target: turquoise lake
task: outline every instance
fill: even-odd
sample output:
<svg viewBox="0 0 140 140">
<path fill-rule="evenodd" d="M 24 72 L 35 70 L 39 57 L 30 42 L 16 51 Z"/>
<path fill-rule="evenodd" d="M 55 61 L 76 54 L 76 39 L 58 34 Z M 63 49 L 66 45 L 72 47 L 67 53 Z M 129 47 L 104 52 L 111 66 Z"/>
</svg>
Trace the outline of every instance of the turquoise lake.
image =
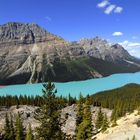
<svg viewBox="0 0 140 140">
<path fill-rule="evenodd" d="M 68 96 L 69 94 L 69 93 L 74 97 L 79 97 L 79 95 L 81 92 L 83 96 L 86 96 L 88 94 L 93 94 L 98 92 L 112 89 L 120 87 L 130 83 L 135 83 L 140 84 L 140 72 L 138 72 L 136 73 L 117 74 L 116 74 L 106 77 L 97 79 L 93 79 L 81 81 L 75 82 L 57 83 L 55 83 L 56 87 L 58 92 L 57 95 Z M 0 96 L 5 95 L 21 95 L 19 94 L 26 95 L 34 95 L 32 96 L 38 95 L 42 95 L 41 88 L 42 90 L 42 84 L 26 84 L 22 85 L 16 85 L 8 86 L 0 88 Z"/>
</svg>

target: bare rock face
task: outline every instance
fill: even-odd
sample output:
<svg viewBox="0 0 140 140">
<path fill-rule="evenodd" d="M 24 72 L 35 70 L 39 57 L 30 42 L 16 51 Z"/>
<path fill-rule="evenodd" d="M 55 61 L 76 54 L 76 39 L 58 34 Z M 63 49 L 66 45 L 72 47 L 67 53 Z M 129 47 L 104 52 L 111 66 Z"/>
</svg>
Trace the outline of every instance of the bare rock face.
<svg viewBox="0 0 140 140">
<path fill-rule="evenodd" d="M 138 111 L 134 111 L 133 113 L 129 114 L 127 114 L 123 117 L 116 121 L 118 125 L 116 127 L 112 127 L 110 126 L 103 134 L 102 132 L 94 133 L 95 132 L 97 131 L 94 126 L 93 133 L 93 135 L 92 139 L 103 140 L 123 140 L 128 138 L 132 138 L 135 135 L 138 140 L 140 137 L 140 132 L 139 134 L 140 128 L 140 124 L 139 126 L 140 120 L 140 115 L 138 115 Z M 8 108 L 1 107 L 0 114 L 0 132 L 1 134 L 5 132 L 3 130 L 5 122 L 5 117 L 6 113 L 9 114 L 11 114 L 13 116 L 13 120 L 15 123 L 15 119 L 18 112 L 21 116 L 23 121 L 23 125 L 26 131 L 26 129 L 29 123 L 30 123 L 34 133 L 35 133 L 36 128 L 40 126 L 40 124 L 35 118 L 35 111 L 39 108 L 34 106 L 20 105 L 18 109 L 17 110 L 16 106 L 13 106 L 7 109 Z M 66 135 L 68 140 L 73 140 L 75 139 L 76 119 L 77 109 L 77 105 L 71 105 L 73 106 L 68 106 L 61 110 L 61 129 Z M 97 115 L 99 110 L 99 107 L 95 107 L 91 106 L 92 121 L 92 125 L 95 126 L 95 123 L 97 119 Z M 112 110 L 106 109 L 107 108 L 102 108 L 102 112 L 106 114 L 109 120 L 111 118 Z"/>
<path fill-rule="evenodd" d="M 57 53 L 63 53 L 63 47 L 65 47 L 67 43 L 61 38 L 51 34 L 38 26 L 39 25 L 33 24 L 11 23 L 7 23 L 9 24 L 1 25 L 0 28 L 0 68 L 1 66 L 0 73 L 0 84 L 4 83 L 9 84 L 14 83 L 41 82 L 43 77 L 42 74 L 43 69 L 49 65 L 51 66 L 51 64 L 54 60 L 55 59 L 59 58 L 59 54 Z M 59 51 L 56 50 L 59 49 Z"/>
<path fill-rule="evenodd" d="M 9 22 L 9 23 L 2 25 L 0 25 L 0 42 L 1 44 L 4 43 L 2 44 L 6 43 L 4 44 L 10 43 L 11 46 L 12 42 L 14 44 L 29 44 L 33 43 L 42 42 L 46 40 L 48 36 L 51 36 L 51 34 L 38 26 L 39 25 L 32 23 L 34 24 L 26 24 L 13 22 Z"/>
<path fill-rule="evenodd" d="M 13 106 L 7 109 L 8 108 L 3 107 L 3 109 L 1 106 L 0 115 L 0 133 L 4 133 L 3 131 L 5 123 L 5 118 L 6 112 L 9 116 L 10 114 L 13 116 L 13 120 L 15 123 L 17 114 L 18 113 L 20 114 L 23 121 L 23 125 L 25 129 L 29 127 L 28 126 L 30 123 L 34 133 L 35 133 L 36 128 L 40 126 L 40 123 L 35 118 L 35 113 L 36 111 L 39 107 L 23 105 L 20 105 L 18 109 L 17 110 L 16 106 Z M 65 134 L 68 140 L 72 140 L 75 139 L 76 124 L 77 106 L 78 105 L 74 104 L 70 106 L 68 106 L 66 107 L 61 110 L 61 118 L 60 116 L 61 129 Z M 93 126 L 95 126 L 95 121 L 96 123 L 97 116 L 99 109 L 99 107 L 95 107 L 91 106 L 92 122 Z M 111 116 L 112 111 L 108 109 L 104 109 L 103 107 L 102 112 L 105 113 L 106 113 L 108 118 L 112 117 Z"/>
<path fill-rule="evenodd" d="M 71 105 L 73 106 L 69 106 L 63 109 L 62 108 L 61 115 L 61 122 L 62 126 L 61 127 L 62 131 L 66 134 L 69 139 L 72 139 L 75 135 L 76 125 L 76 121 L 77 107 L 76 105 Z"/>
<path fill-rule="evenodd" d="M 28 24 L 13 22 L 11 22 L 0 26 L 0 84 L 14 84 L 33 83 L 44 82 L 49 80 L 53 81 L 66 82 L 64 81 L 83 80 L 92 78 L 96 78 L 109 75 L 114 73 L 127 72 L 135 72 L 140 70 L 140 62 L 136 59 L 128 54 L 129 53 L 118 44 L 112 45 L 106 41 L 99 38 L 81 40 L 80 42 L 68 42 L 60 37 L 56 36 L 41 28 L 36 24 Z"/>
<path fill-rule="evenodd" d="M 17 106 L 13 106 L 8 109 L 7 109 L 3 107 L 3 109 L 1 106 L 0 115 L 0 132 L 3 132 L 5 122 L 5 118 L 6 112 L 9 116 L 11 114 L 13 118 L 14 123 L 16 121 L 16 117 L 18 113 L 20 114 L 23 121 L 23 124 L 24 128 L 27 128 L 30 123 L 33 130 L 36 130 L 34 129 L 40 125 L 38 121 L 34 118 L 35 116 L 35 112 L 38 107 L 29 106 L 23 105 L 25 106 L 19 106 L 18 110 L 16 107 Z"/>
<path fill-rule="evenodd" d="M 124 59 L 128 60 L 126 59 L 130 59 L 133 57 L 129 55 L 129 54 L 121 45 L 117 44 L 111 44 L 107 42 L 108 41 L 102 39 L 98 37 L 91 39 L 82 39 L 79 43 L 85 50 L 88 55 L 92 57 L 94 57 L 107 61 L 113 61 L 111 62 L 119 61 Z"/>
</svg>

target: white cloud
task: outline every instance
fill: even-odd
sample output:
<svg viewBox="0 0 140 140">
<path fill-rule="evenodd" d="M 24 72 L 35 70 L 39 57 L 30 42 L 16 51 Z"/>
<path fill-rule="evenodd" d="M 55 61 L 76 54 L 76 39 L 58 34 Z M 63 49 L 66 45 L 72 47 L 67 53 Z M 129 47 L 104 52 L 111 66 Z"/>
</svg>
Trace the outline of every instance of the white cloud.
<svg viewBox="0 0 140 140">
<path fill-rule="evenodd" d="M 127 40 L 124 41 L 118 44 L 122 45 L 132 56 L 134 56 L 140 58 L 140 43 L 138 42 L 131 42 Z"/>
<path fill-rule="evenodd" d="M 102 0 L 101 2 L 97 4 L 97 7 L 100 8 L 104 9 L 104 13 L 108 15 L 112 13 L 113 12 L 117 14 L 118 13 L 122 13 L 123 9 L 123 7 L 121 7 L 115 4 L 110 3 L 109 0 Z"/>
<path fill-rule="evenodd" d="M 123 8 L 118 6 L 118 7 L 115 8 L 114 13 L 121 13 L 123 10 Z"/>
<path fill-rule="evenodd" d="M 122 36 L 124 34 L 121 32 L 115 32 L 111 35 L 114 36 Z"/>
<path fill-rule="evenodd" d="M 121 43 L 120 44 L 126 47 L 126 46 L 129 47 L 133 47 L 137 48 L 138 47 L 139 48 L 140 47 L 140 43 L 136 42 L 130 42 L 127 40 L 126 40 Z"/>
<path fill-rule="evenodd" d="M 102 8 L 106 7 L 109 3 L 109 1 L 107 0 L 105 0 L 97 4 L 97 7 Z"/>
<path fill-rule="evenodd" d="M 51 17 L 47 16 L 46 15 L 45 19 L 50 22 L 51 21 L 52 21 Z"/>
<path fill-rule="evenodd" d="M 106 14 L 109 14 L 115 9 L 116 5 L 110 5 L 105 9 L 104 13 Z"/>
</svg>

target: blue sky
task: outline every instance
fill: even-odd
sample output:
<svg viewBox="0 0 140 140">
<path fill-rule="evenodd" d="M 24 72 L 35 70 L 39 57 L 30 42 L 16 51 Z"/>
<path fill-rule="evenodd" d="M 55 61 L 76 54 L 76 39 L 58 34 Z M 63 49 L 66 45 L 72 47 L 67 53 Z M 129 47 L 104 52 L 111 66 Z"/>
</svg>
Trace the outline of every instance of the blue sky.
<svg viewBox="0 0 140 140">
<path fill-rule="evenodd" d="M 27 22 L 35 22 L 49 31 L 53 33 L 61 36 L 67 40 L 71 41 L 78 40 L 84 37 L 90 37 L 100 36 L 113 42 L 119 42 L 133 55 L 140 57 L 140 28 L 139 30 L 140 24 L 140 10 L 139 6 L 140 4 L 140 0 L 82 0 L 0 0 L 0 24 L 2 24 L 10 21 Z"/>
</svg>

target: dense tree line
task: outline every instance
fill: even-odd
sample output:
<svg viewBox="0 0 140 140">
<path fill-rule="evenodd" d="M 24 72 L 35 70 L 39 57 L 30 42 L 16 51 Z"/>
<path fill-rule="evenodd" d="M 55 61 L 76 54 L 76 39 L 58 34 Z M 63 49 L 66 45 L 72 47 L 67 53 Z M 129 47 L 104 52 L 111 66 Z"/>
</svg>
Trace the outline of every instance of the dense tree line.
<svg viewBox="0 0 140 140">
<path fill-rule="evenodd" d="M 116 89 L 108 91 L 103 91 L 105 92 L 98 93 L 92 96 L 91 99 L 93 103 L 94 106 L 100 106 L 104 108 L 108 108 L 112 110 L 113 110 L 111 119 L 114 120 L 114 124 L 118 118 L 123 116 L 127 113 L 132 113 L 135 109 L 140 110 L 140 85 L 134 84 L 130 84 L 123 87 Z"/>
<path fill-rule="evenodd" d="M 7 108 L 12 106 L 15 105 L 18 107 L 20 105 L 26 105 L 39 106 L 39 107 L 43 105 L 45 103 L 43 98 L 41 97 L 43 96 L 29 96 L 23 95 L 25 96 L 19 95 L 21 96 L 14 96 L 8 95 L 6 96 L 0 96 L 0 107 L 7 107 Z M 61 108 L 68 106 L 66 105 L 71 105 L 77 102 L 77 99 L 72 97 L 72 96 L 69 95 L 66 99 L 66 97 L 59 96 L 61 97 L 56 97 L 57 99 L 58 106 L 59 104 Z"/>
</svg>

